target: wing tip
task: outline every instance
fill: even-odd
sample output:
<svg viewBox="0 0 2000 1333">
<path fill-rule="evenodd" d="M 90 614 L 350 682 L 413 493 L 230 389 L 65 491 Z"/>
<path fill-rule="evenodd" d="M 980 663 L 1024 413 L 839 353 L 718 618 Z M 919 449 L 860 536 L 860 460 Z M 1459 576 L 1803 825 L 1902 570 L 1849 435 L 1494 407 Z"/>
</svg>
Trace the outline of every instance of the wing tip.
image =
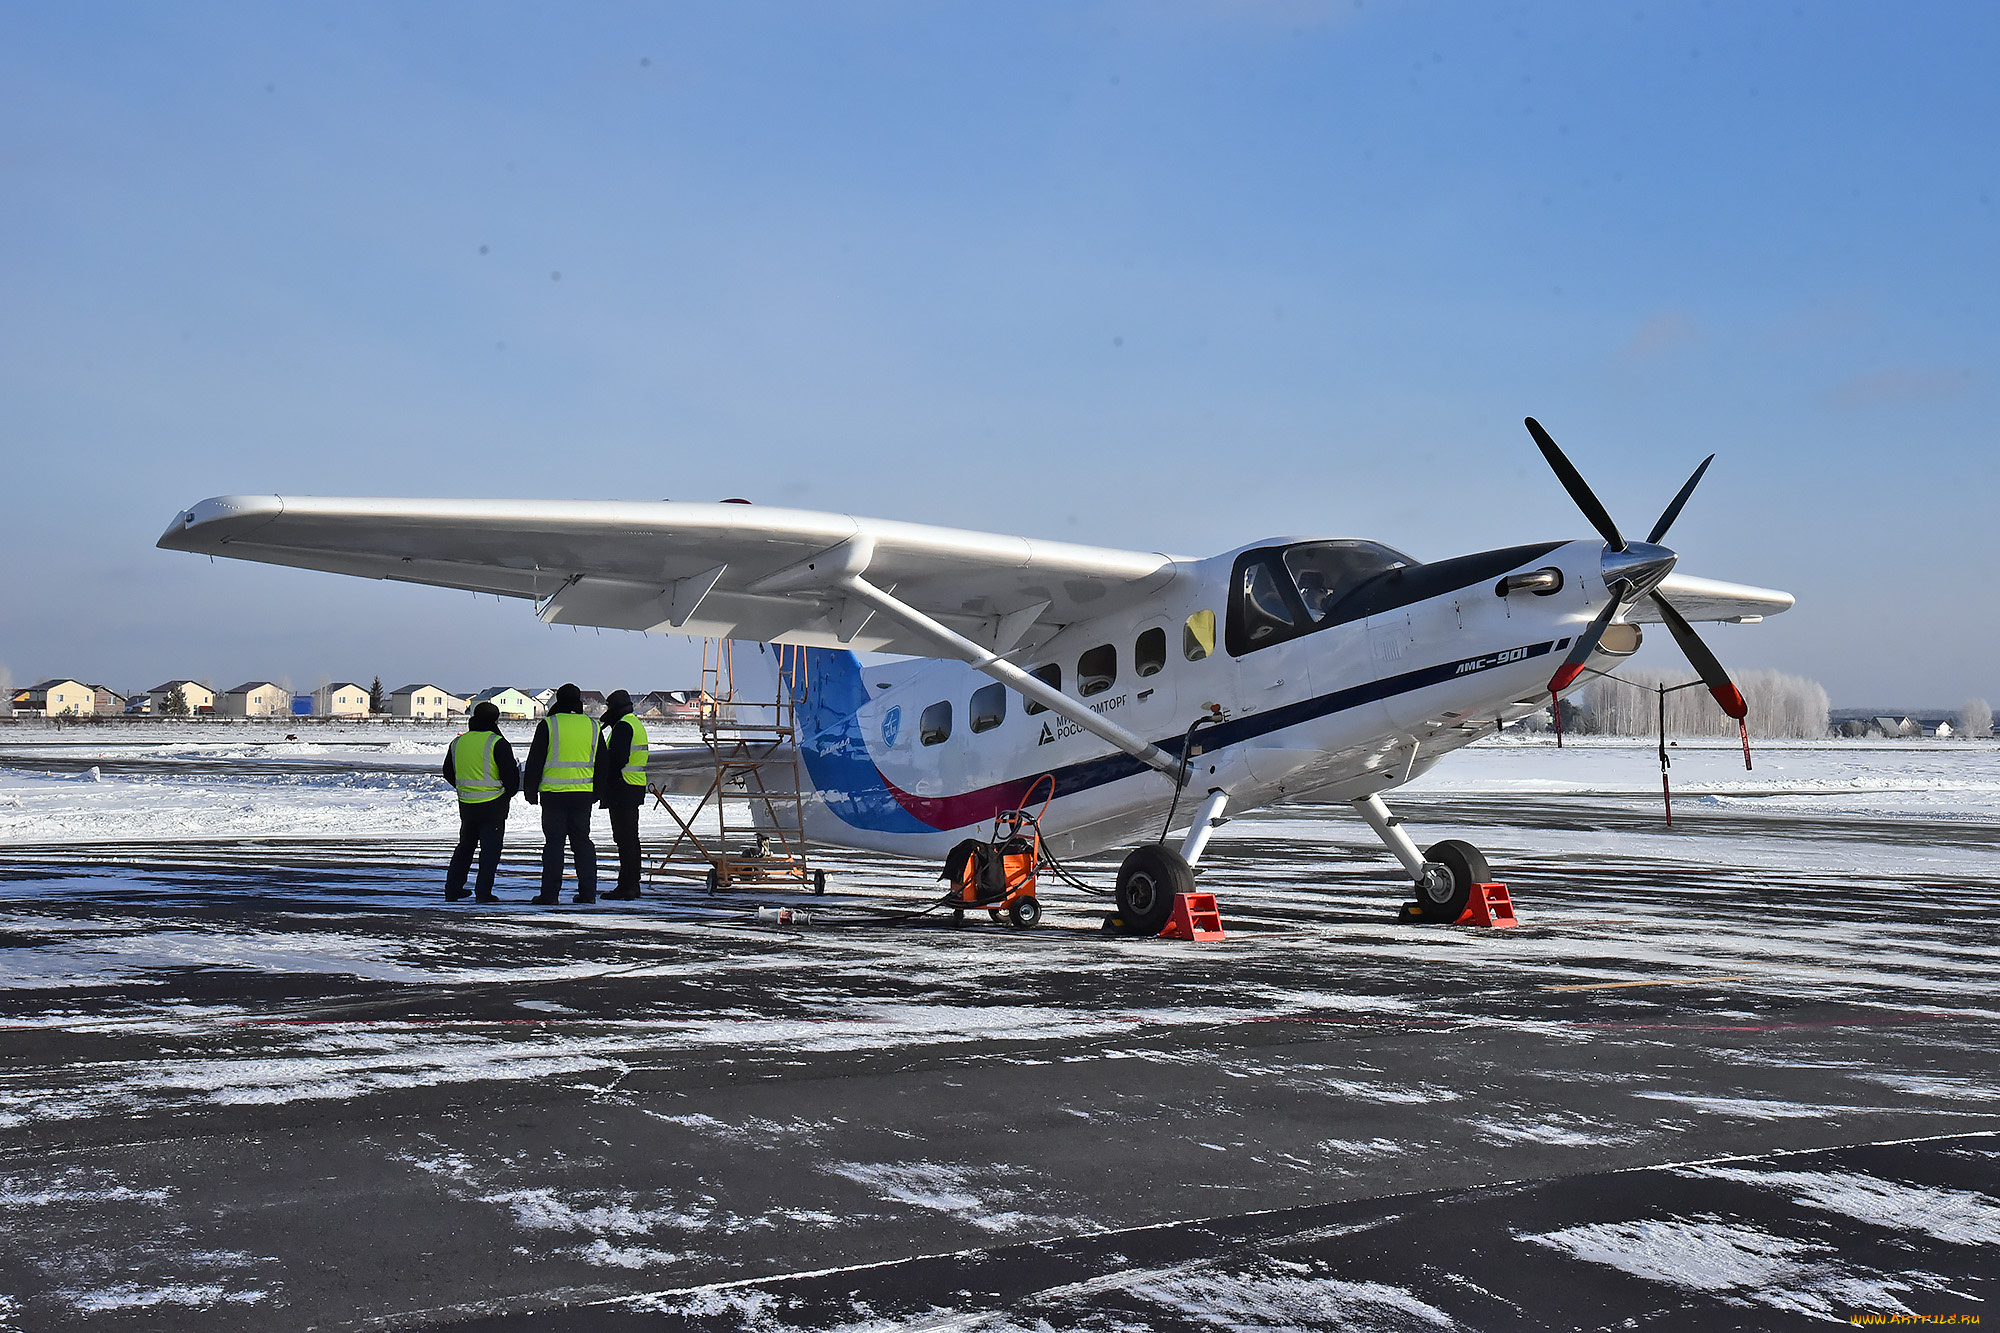
<svg viewBox="0 0 2000 1333">
<path fill-rule="evenodd" d="M 208 550 L 238 531 L 268 522 L 284 511 L 284 499 L 276 495 L 226 495 L 205 499 L 178 512 L 156 543 L 159 549 L 194 551 Z"/>
</svg>

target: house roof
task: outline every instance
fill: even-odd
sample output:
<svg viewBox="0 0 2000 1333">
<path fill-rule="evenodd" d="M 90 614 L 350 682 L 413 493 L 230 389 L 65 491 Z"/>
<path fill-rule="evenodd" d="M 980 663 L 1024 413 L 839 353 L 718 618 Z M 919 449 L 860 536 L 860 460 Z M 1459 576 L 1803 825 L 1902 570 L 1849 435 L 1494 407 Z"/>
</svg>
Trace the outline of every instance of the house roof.
<svg viewBox="0 0 2000 1333">
<path fill-rule="evenodd" d="M 485 701 L 493 699 L 503 694 L 512 693 L 531 700 L 533 696 L 518 687 L 508 686 L 487 687 L 471 697 L 475 701 Z"/>
<path fill-rule="evenodd" d="M 431 690 L 446 694 L 452 697 L 459 697 L 443 687 L 429 683 L 412 683 L 392 692 L 392 696 L 398 696 L 412 694 L 419 691 Z"/>
<path fill-rule="evenodd" d="M 54 687 L 72 684 L 84 686 L 84 682 L 78 681 L 68 678 L 57 678 L 40 682 L 27 688 L 27 692 L 45 691 Z M 96 688 L 86 686 L 86 688 Z"/>
<path fill-rule="evenodd" d="M 263 689 L 283 689 L 276 682 L 266 681 L 248 681 L 223 693 L 231 695 L 244 694 Z"/>
<path fill-rule="evenodd" d="M 180 686 L 195 686 L 196 688 L 207 689 L 198 682 L 190 679 L 175 679 L 154 687 L 145 693 L 167 693 Z"/>
<path fill-rule="evenodd" d="M 356 682 L 348 681 L 330 682 L 320 688 L 325 691 L 349 689 L 363 690 L 365 693 L 365 688 Z"/>
</svg>

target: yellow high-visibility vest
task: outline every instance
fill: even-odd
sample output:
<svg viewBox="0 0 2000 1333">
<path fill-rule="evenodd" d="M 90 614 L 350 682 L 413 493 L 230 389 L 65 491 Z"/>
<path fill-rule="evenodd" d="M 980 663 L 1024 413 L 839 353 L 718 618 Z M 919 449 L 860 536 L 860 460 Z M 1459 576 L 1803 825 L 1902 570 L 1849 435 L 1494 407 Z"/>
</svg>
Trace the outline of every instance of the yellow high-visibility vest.
<svg viewBox="0 0 2000 1333">
<path fill-rule="evenodd" d="M 593 788 L 594 771 L 599 735 L 596 721 L 580 713 L 549 714 L 544 720 L 549 736 L 548 750 L 541 777 L 540 788 L 542 792 L 590 792 Z"/>
<path fill-rule="evenodd" d="M 496 732 L 468 731 L 452 741 L 452 756 L 456 793 L 461 802 L 471 804 L 483 803 L 499 798 L 505 790 L 494 765 L 494 754 L 499 736 Z"/>
<path fill-rule="evenodd" d="M 623 780 L 628 784 L 644 788 L 646 784 L 647 768 L 649 752 L 649 738 L 645 725 L 635 716 L 628 715 L 624 720 L 628 723 L 631 731 L 631 747 L 627 762 L 622 770 Z"/>
</svg>

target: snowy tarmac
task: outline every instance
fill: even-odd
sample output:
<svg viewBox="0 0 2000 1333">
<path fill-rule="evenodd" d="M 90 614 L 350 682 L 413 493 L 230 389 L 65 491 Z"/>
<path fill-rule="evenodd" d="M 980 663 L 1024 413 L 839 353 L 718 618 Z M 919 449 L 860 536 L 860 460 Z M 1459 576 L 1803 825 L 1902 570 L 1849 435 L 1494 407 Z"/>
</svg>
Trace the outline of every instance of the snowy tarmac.
<svg viewBox="0 0 2000 1333">
<path fill-rule="evenodd" d="M 1094 899 L 1051 885 L 1041 931 L 881 919 L 931 892 L 928 870 L 831 853 L 832 886 L 809 933 L 757 929 L 755 906 L 802 901 L 781 891 L 711 899 L 683 887 L 593 908 L 530 908 L 531 815 L 517 813 L 498 908 L 446 907 L 437 897 L 451 798 L 431 779 L 445 734 L 216 738 L 0 732 L 0 1328 L 906 1330 L 1808 1328 L 1866 1313 L 1979 1314 L 2000 1289 L 2000 750 L 1970 743 L 1762 747 L 1752 774 L 1728 747 L 1677 752 L 1675 829 L 1663 828 L 1650 747 L 1496 745 L 1451 759 L 1394 803 L 1423 836 L 1472 839 L 1511 885 L 1525 925 L 1514 932 L 1396 926 L 1393 863 L 1349 812 L 1313 807 L 1260 812 L 1218 832 L 1202 881 L 1221 898 L 1230 940 L 1196 945 L 1099 936 Z"/>
</svg>

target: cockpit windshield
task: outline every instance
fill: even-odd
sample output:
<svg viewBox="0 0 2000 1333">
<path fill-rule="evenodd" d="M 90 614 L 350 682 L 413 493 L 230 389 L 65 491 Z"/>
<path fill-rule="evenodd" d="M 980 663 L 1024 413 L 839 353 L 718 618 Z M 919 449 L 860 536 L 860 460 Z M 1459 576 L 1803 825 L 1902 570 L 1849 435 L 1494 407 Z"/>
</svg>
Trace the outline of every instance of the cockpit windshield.
<svg viewBox="0 0 2000 1333">
<path fill-rule="evenodd" d="M 1347 595 L 1384 572 L 1417 564 L 1412 558 L 1379 543 L 1360 540 L 1342 540 L 1298 544 L 1284 549 L 1282 562 L 1314 624 L 1325 622 Z"/>
</svg>

